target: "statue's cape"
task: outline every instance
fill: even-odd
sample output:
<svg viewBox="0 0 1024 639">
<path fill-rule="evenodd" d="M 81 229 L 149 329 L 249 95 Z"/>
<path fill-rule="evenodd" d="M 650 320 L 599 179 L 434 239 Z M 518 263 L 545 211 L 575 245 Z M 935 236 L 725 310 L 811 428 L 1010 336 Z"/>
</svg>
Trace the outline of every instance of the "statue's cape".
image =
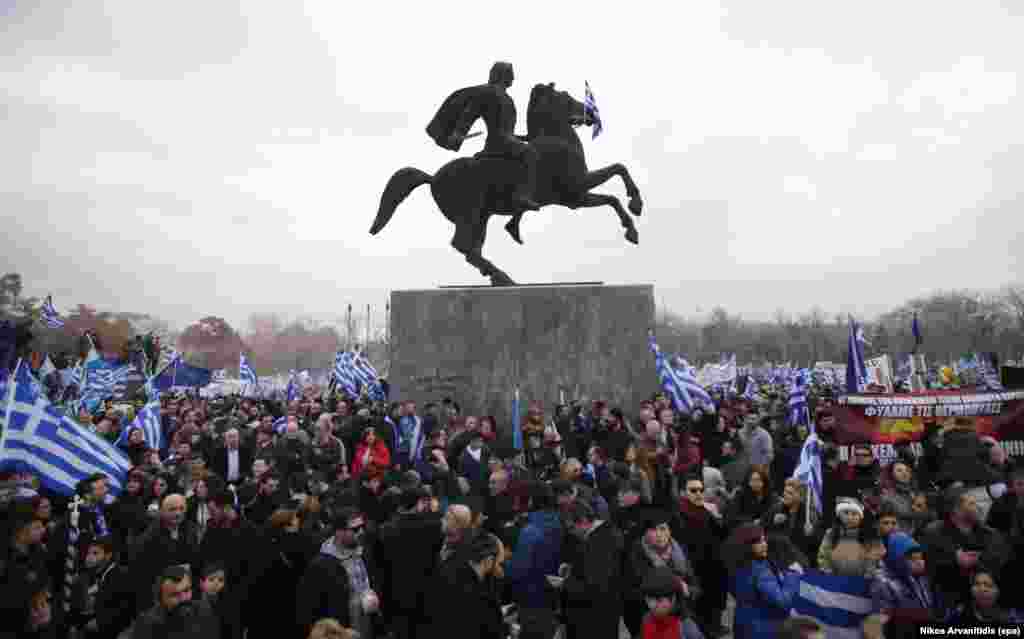
<svg viewBox="0 0 1024 639">
<path fill-rule="evenodd" d="M 453 151 L 459 151 L 464 137 L 468 134 L 470 128 L 480 114 L 482 106 L 493 94 L 494 88 L 485 84 L 460 89 L 451 94 L 443 103 L 426 128 L 427 133 L 440 147 Z M 459 137 L 453 145 L 450 139 L 453 134 Z"/>
</svg>

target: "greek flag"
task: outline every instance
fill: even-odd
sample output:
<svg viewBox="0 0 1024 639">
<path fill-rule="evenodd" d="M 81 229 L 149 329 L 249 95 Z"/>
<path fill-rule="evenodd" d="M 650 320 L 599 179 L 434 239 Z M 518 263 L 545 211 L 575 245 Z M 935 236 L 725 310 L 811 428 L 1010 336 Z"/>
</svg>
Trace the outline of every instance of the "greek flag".
<svg viewBox="0 0 1024 639">
<path fill-rule="evenodd" d="M 382 401 L 386 399 L 385 394 L 379 380 L 379 376 L 376 370 L 369 361 L 362 353 L 356 352 L 353 357 L 352 362 L 353 373 L 357 382 L 366 388 L 368 396 L 372 401 Z"/>
<path fill-rule="evenodd" d="M 30 472 L 38 476 L 46 488 L 63 495 L 73 495 L 78 482 L 95 473 L 102 473 L 109 477 L 110 490 L 113 495 L 120 494 L 131 462 L 113 446 L 66 416 L 48 401 L 33 391 L 27 365 L 22 362 L 8 384 L 6 400 L 6 426 L 0 436 L 0 468 L 15 472 Z"/>
<path fill-rule="evenodd" d="M 864 359 L 863 344 L 867 343 L 861 326 L 850 315 L 849 322 L 848 355 L 847 368 L 847 393 L 859 393 L 865 390 L 867 383 L 867 371 Z"/>
<path fill-rule="evenodd" d="M 996 391 L 1000 391 L 1004 390 L 999 373 L 992 364 L 988 355 L 983 355 L 975 353 L 975 360 L 977 371 L 977 386 L 983 390 Z"/>
<path fill-rule="evenodd" d="M 52 296 L 48 296 L 40 308 L 40 319 L 45 325 L 51 328 L 60 328 L 66 324 L 54 307 L 52 301 Z"/>
<path fill-rule="evenodd" d="M 807 401 L 807 388 L 806 371 L 800 371 L 793 379 L 789 395 L 789 418 L 788 420 L 791 425 L 804 424 L 806 425 L 810 423 L 808 406 Z"/>
<path fill-rule="evenodd" d="M 118 441 L 118 446 L 127 447 L 128 439 L 132 431 L 139 429 L 143 430 L 145 443 L 148 448 L 160 450 L 164 450 L 162 433 L 159 394 L 157 393 L 156 398 L 149 401 L 137 415 L 131 424 L 123 430 Z"/>
<path fill-rule="evenodd" d="M 359 391 L 358 385 L 352 367 L 352 353 L 345 351 L 337 352 L 335 360 L 334 376 L 338 387 L 350 397 L 354 398 L 358 397 Z"/>
<path fill-rule="evenodd" d="M 592 122 L 592 139 L 596 138 L 603 130 L 603 123 L 595 99 L 588 82 L 585 82 L 585 87 L 584 110 L 586 115 L 589 116 Z"/>
<path fill-rule="evenodd" d="M 243 352 L 240 356 L 239 373 L 239 377 L 243 386 L 243 391 L 244 393 L 252 390 L 258 387 L 258 379 L 254 371 L 250 366 Z"/>
<path fill-rule="evenodd" d="M 675 411 L 687 413 L 692 409 L 693 403 L 682 381 L 661 352 L 656 342 L 653 331 L 649 333 L 649 346 L 655 357 L 656 371 L 661 385 L 671 400 Z"/>
<path fill-rule="evenodd" d="M 809 424 L 810 432 L 802 446 L 798 464 L 793 474 L 793 478 L 808 486 L 809 504 L 813 506 L 816 513 L 821 516 L 823 509 L 823 478 L 821 465 L 822 451 L 822 445 L 816 434 L 814 424 Z M 811 509 L 807 508 L 809 518 Z M 808 527 L 813 523 L 808 521 Z"/>
<path fill-rule="evenodd" d="M 858 639 L 862 636 L 860 628 L 865 618 L 874 613 L 874 606 L 870 591 L 870 581 L 862 577 L 850 577 L 827 574 L 816 571 L 810 571 L 801 576 L 798 593 L 793 601 L 793 614 L 810 616 L 825 626 L 825 635 L 831 639 Z"/>
<path fill-rule="evenodd" d="M 698 382 L 696 371 L 685 359 L 677 356 L 675 360 L 674 370 L 688 396 L 699 405 L 702 404 L 706 407 L 710 408 L 714 408 L 714 403 L 710 395 L 702 385 Z"/>
<path fill-rule="evenodd" d="M 286 392 L 286 396 L 288 403 L 299 399 L 299 386 L 296 377 L 296 373 L 293 369 L 289 374 L 289 379 Z"/>
</svg>

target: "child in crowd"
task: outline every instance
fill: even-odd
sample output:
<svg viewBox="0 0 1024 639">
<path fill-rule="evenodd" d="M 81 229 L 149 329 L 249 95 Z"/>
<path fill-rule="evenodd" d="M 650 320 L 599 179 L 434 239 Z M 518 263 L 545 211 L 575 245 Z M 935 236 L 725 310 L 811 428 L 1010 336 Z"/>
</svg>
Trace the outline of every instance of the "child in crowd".
<svg viewBox="0 0 1024 639">
<path fill-rule="evenodd" d="M 641 632 L 642 639 L 703 639 L 704 636 L 692 618 L 682 616 L 682 608 L 677 593 L 676 578 L 668 567 L 659 567 L 650 571 L 643 581 L 641 589 L 650 612 L 644 619 Z"/>
</svg>

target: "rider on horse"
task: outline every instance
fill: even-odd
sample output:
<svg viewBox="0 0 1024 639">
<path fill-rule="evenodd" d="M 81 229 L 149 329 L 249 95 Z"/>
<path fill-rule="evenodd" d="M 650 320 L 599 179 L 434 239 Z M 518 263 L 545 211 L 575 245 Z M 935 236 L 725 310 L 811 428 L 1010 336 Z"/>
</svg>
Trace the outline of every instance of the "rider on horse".
<svg viewBox="0 0 1024 639">
<path fill-rule="evenodd" d="M 505 158 L 515 160 L 525 164 L 526 178 L 519 183 L 510 205 L 519 211 L 514 215 L 505 228 L 517 242 L 522 243 L 519 234 L 519 222 L 524 211 L 539 209 L 540 205 L 532 199 L 536 181 L 538 154 L 525 137 L 514 134 L 517 114 L 514 102 L 507 92 L 514 80 L 512 65 L 506 62 L 496 62 L 491 69 L 488 83 L 458 90 L 448 97 L 428 126 L 427 133 L 440 147 L 458 152 L 476 118 L 483 118 L 487 128 L 487 135 L 484 149 L 477 157 Z"/>
</svg>

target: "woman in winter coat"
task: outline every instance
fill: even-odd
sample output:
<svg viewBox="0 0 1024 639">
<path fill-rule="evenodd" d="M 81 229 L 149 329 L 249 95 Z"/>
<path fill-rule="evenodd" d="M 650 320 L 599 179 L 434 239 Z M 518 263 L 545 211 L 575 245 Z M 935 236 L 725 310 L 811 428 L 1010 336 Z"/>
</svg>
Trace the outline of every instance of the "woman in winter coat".
<svg viewBox="0 0 1024 639">
<path fill-rule="evenodd" d="M 727 525 L 730 529 L 747 522 L 754 522 L 760 525 L 765 523 L 765 515 L 777 504 L 777 499 L 772 492 L 770 476 L 766 468 L 762 466 L 751 466 L 745 474 L 744 481 L 737 494 L 730 503 L 725 514 Z"/>
<path fill-rule="evenodd" d="M 795 596 L 799 588 L 799 573 L 775 566 L 768 558 L 768 544 L 762 527 L 752 524 L 743 524 L 736 529 L 727 542 L 725 551 L 730 577 L 730 589 L 736 601 L 733 634 L 734 639 L 774 639 L 782 622 L 789 617 Z"/>
<path fill-rule="evenodd" d="M 702 593 L 684 546 L 674 541 L 669 524 L 670 518 L 667 513 L 653 511 L 644 523 L 644 533 L 628 551 L 624 575 L 626 579 L 624 610 L 624 621 L 632 636 L 637 636 L 648 609 L 642 590 L 645 579 L 656 569 L 667 568 L 673 576 L 675 595 L 680 607 L 679 616 L 692 622 L 694 603 Z"/>
<path fill-rule="evenodd" d="M 362 442 L 358 447 L 352 461 L 351 474 L 355 476 L 360 476 L 364 470 L 372 465 L 381 469 L 390 469 L 390 453 L 383 440 L 379 438 L 374 428 L 367 428 L 364 433 Z"/>
<path fill-rule="evenodd" d="M 767 533 L 788 537 L 799 551 L 808 558 L 814 558 L 817 554 L 821 538 L 820 529 L 815 525 L 808 527 L 806 496 L 806 487 L 796 479 L 785 479 L 781 501 L 766 514 L 764 524 Z"/>
<path fill-rule="evenodd" d="M 895 511 L 900 529 L 911 534 L 921 525 L 922 515 L 913 510 L 913 503 L 917 488 L 911 466 L 904 461 L 898 460 L 891 463 L 882 473 L 880 479 L 880 496 L 882 505 L 888 505 Z"/>
<path fill-rule="evenodd" d="M 852 498 L 838 498 L 835 512 L 836 518 L 832 526 L 825 533 L 817 554 L 818 569 L 823 572 L 841 575 L 863 575 L 863 560 L 865 556 L 863 541 L 865 534 L 862 524 L 864 519 L 864 509 L 860 502 Z"/>
<path fill-rule="evenodd" d="M 150 517 L 147 512 L 148 500 L 146 494 L 146 485 L 151 481 L 144 472 L 137 468 L 133 468 L 129 473 L 124 489 L 113 505 L 111 515 L 112 525 L 120 547 L 126 547 L 145 532 L 151 522 Z"/>
</svg>

